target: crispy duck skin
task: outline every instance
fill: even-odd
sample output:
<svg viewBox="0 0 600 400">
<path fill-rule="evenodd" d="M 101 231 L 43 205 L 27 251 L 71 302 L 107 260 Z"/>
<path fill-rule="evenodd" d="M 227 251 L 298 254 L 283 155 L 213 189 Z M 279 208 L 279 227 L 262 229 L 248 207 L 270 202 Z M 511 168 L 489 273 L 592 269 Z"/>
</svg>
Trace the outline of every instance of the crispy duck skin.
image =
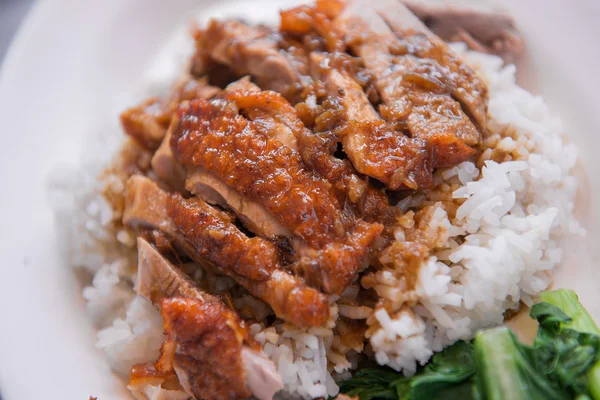
<svg viewBox="0 0 600 400">
<path fill-rule="evenodd" d="M 173 126 L 178 123 L 173 117 L 177 109 L 182 101 L 190 100 L 196 98 L 213 98 L 220 90 L 219 88 L 209 85 L 206 79 L 195 79 L 187 78 L 175 85 L 168 100 L 164 104 L 160 114 L 157 118 L 164 125 L 168 125 L 168 128 L 159 146 L 153 156 L 151 162 L 154 172 L 166 183 L 172 188 L 179 191 L 185 190 L 185 169 L 175 159 L 170 147 L 170 139 Z"/>
<path fill-rule="evenodd" d="M 475 73 L 455 56 L 445 43 L 431 32 L 398 0 L 353 0 L 344 4 L 335 0 L 321 0 L 314 7 L 302 6 L 282 13 L 282 27 L 292 32 L 319 33 L 324 25 L 337 34 L 326 36 L 327 42 L 333 37 L 340 42 L 329 51 L 350 49 L 360 57 L 368 71 L 374 76 L 374 84 L 383 103 L 380 107 L 380 112 L 390 125 L 384 123 L 370 104 L 363 90 L 344 69 L 337 65 L 323 65 L 322 59 L 329 61 L 336 53 L 331 53 L 327 56 L 314 52 L 310 55 L 312 70 L 319 64 L 321 71 L 312 79 L 325 81 L 331 97 L 341 103 L 338 129 L 346 128 L 342 137 L 345 151 L 358 171 L 381 181 L 390 189 L 425 189 L 431 186 L 431 174 L 434 168 L 451 167 L 471 158 L 476 154 L 480 139 L 479 129 L 485 129 L 487 88 Z"/>
<path fill-rule="evenodd" d="M 185 391 L 200 400 L 211 400 L 244 399 L 250 397 L 251 393 L 246 384 L 246 372 L 243 365 L 241 351 L 242 340 L 231 325 L 226 307 L 217 303 L 207 303 L 195 298 L 172 297 L 162 300 L 160 307 L 165 331 L 169 340 L 177 345 L 173 357 L 173 366 Z"/>
<path fill-rule="evenodd" d="M 384 121 L 375 110 L 360 86 L 347 72 L 339 68 L 335 68 L 334 61 L 329 57 L 317 54 L 312 55 L 314 74 L 324 81 L 329 95 L 338 104 L 337 113 L 338 127 L 344 150 L 358 171 L 378 179 L 392 189 L 405 187 L 413 189 L 430 187 L 432 179 L 432 162 L 430 149 L 427 142 L 418 138 L 411 138 L 397 132 Z"/>
<path fill-rule="evenodd" d="M 295 108 L 282 97 L 273 92 L 254 93 L 250 96 L 239 91 L 232 91 L 225 97 L 229 100 L 235 101 L 237 105 L 246 114 L 250 116 L 259 115 L 261 119 L 267 120 L 271 118 L 271 122 L 265 122 L 266 126 L 279 125 L 275 132 L 286 132 L 275 136 L 279 140 L 286 146 L 299 152 L 306 167 L 329 181 L 338 193 L 340 204 L 348 200 L 356 205 L 356 212 L 362 217 L 371 222 L 384 220 L 391 215 L 396 215 L 397 208 L 390 207 L 387 198 L 384 193 L 374 188 L 358 175 L 349 161 L 340 159 L 334 156 L 330 148 L 334 142 L 314 133 L 306 128 L 298 116 Z M 338 140 L 334 135 L 330 135 L 331 139 Z M 282 128 L 281 124 L 288 129 Z"/>
<path fill-rule="evenodd" d="M 480 134 L 475 125 L 484 128 L 486 116 L 486 87 L 474 72 L 458 59 L 443 42 L 432 34 L 398 1 L 379 0 L 374 7 L 365 0 L 354 0 L 335 21 L 336 27 L 344 32 L 350 46 L 361 58 L 368 69 L 374 73 L 376 86 L 384 105 L 380 111 L 386 119 L 408 130 L 413 137 L 428 141 L 432 145 L 434 167 L 450 167 L 471 158 L 480 142 Z M 456 98 L 473 118 L 474 124 L 452 97 Z M 400 26 L 408 26 L 412 28 L 402 30 Z"/>
<path fill-rule="evenodd" d="M 197 263 L 219 269 L 247 289 L 252 294 L 269 304 L 278 316 L 301 327 L 320 326 L 329 318 L 329 310 L 327 297 L 316 290 L 306 286 L 301 279 L 286 272 L 279 262 L 279 255 L 271 242 L 258 238 L 248 238 L 233 225 L 230 216 L 215 209 L 198 198 L 186 199 L 175 193 L 170 194 L 162 190 L 156 183 L 145 177 L 132 176 L 127 183 L 127 193 L 123 223 L 140 232 L 155 229 L 160 231 L 173 241 L 175 247 Z M 223 252 L 216 250 L 224 246 Z"/>
<path fill-rule="evenodd" d="M 166 133 L 167 128 L 159 122 L 157 115 L 160 111 L 160 102 L 158 98 L 150 98 L 140 104 L 125 111 L 120 115 L 120 119 L 122 127 L 126 134 L 130 136 L 138 142 L 142 146 L 150 150 L 156 150 L 159 146 Z"/>
<path fill-rule="evenodd" d="M 169 217 L 173 220 L 177 230 L 196 251 L 198 256 L 220 266 L 222 270 L 235 279 L 251 293 L 267 302 L 278 316 L 302 327 L 319 326 L 325 323 L 329 315 L 328 302 L 326 296 L 305 285 L 297 278 L 284 271 L 281 265 L 282 260 L 277 247 L 272 243 L 258 237 L 248 238 L 232 224 L 228 216 L 198 199 L 185 199 L 177 194 L 172 194 L 169 199 L 168 206 Z"/>
<path fill-rule="evenodd" d="M 389 26 L 393 33 L 401 40 L 405 42 L 409 53 L 423 59 L 430 59 L 435 61 L 440 65 L 442 78 L 449 89 L 452 96 L 458 101 L 480 129 L 485 129 L 487 112 L 487 88 L 485 84 L 471 68 L 454 54 L 445 42 L 432 32 L 403 3 L 396 0 L 378 0 L 377 11 Z"/>
<path fill-rule="evenodd" d="M 229 93 L 226 98 L 210 101 L 196 100 L 179 109 L 179 125 L 172 136 L 172 147 L 179 160 L 188 167 L 201 167 L 216 174 L 219 178 L 245 196 L 260 203 L 286 227 L 303 242 L 299 247 L 308 251 L 297 250 L 301 256 L 308 254 L 315 260 L 320 260 L 319 273 L 314 274 L 314 267 L 304 268 L 315 263 L 300 262 L 297 272 L 304 273 L 308 283 L 331 293 L 341 293 L 352 281 L 360 269 L 370 247 L 380 235 L 383 226 L 368 223 L 344 212 L 339 199 L 335 195 L 331 183 L 307 169 L 299 153 L 262 131 L 260 125 L 238 114 L 238 109 L 248 108 L 245 102 L 270 104 L 285 100 L 274 92 Z M 358 249 L 350 245 L 362 244 Z M 355 235 L 360 235 L 361 240 L 356 240 Z M 288 118 L 282 114 L 279 119 Z"/>
<path fill-rule="evenodd" d="M 182 101 L 189 100 L 196 98 L 211 98 L 220 90 L 216 87 L 209 85 L 206 79 L 194 79 L 190 77 L 186 77 L 178 82 L 174 87 L 169 97 L 165 102 L 155 97 L 148 99 L 136 106 L 132 107 L 121 113 L 120 118 L 121 124 L 125 133 L 135 139 L 139 144 L 148 149 L 153 151 L 158 149 L 166 134 L 173 114 Z"/>
<path fill-rule="evenodd" d="M 236 112 L 235 103 L 224 101 L 211 101 L 196 100 L 180 108 L 180 122 L 173 135 L 171 144 L 179 160 L 187 166 L 200 166 L 214 173 L 239 192 L 261 203 L 286 226 L 312 246 L 321 246 L 335 238 L 341 238 L 346 232 L 343 216 L 337 200 L 331 193 L 331 185 L 325 180 L 310 173 L 305 167 L 298 153 L 282 145 L 280 141 L 262 134 L 256 126 Z"/>
<path fill-rule="evenodd" d="M 140 388 L 156 380 L 165 379 L 176 373 L 181 384 L 189 394 L 198 399 L 236 399 L 246 398 L 251 394 L 262 400 L 271 400 L 275 392 L 283 387 L 275 367 L 258 347 L 250 335 L 246 325 L 235 312 L 228 308 L 216 297 L 204 292 L 179 269 L 165 258 L 148 241 L 138 237 L 138 266 L 136 292 L 160 308 L 164 319 L 164 327 L 169 339 L 163 345 L 159 359 L 154 363 L 134 366 L 130 375 L 130 388 Z M 221 387 L 225 381 L 231 385 L 226 389 Z M 217 357 L 213 357 L 215 351 L 219 353 Z"/>
<path fill-rule="evenodd" d="M 188 168 L 185 185 L 187 190 L 210 204 L 216 204 L 226 209 L 233 211 L 247 229 L 265 238 L 287 237 L 292 234 L 272 215 L 259 203 L 244 196 L 226 183 L 215 174 L 200 167 Z M 258 109 L 246 109 L 245 113 L 252 116 L 253 120 L 260 122 L 262 129 L 282 142 L 292 148 L 296 145 L 295 138 L 289 131 L 287 127 L 272 120 Z M 225 88 L 223 95 L 240 90 L 248 92 L 261 92 L 258 87 L 250 81 L 248 76 L 230 84 Z M 172 152 L 169 144 L 169 151 Z"/>
</svg>

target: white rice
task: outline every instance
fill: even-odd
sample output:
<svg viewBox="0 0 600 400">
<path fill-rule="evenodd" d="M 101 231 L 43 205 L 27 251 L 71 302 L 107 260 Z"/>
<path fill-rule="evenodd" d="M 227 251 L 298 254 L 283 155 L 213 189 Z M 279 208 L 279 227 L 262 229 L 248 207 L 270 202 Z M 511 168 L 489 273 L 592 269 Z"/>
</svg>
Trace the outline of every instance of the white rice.
<svg viewBox="0 0 600 400">
<path fill-rule="evenodd" d="M 333 316 L 327 327 L 302 331 L 282 323 L 267 327 L 257 323 L 251 327 L 252 333 L 276 366 L 285 384 L 284 396 L 311 398 L 333 396 L 338 392 L 337 380 L 349 377 L 349 371 L 356 366 L 356 356 L 363 348 L 349 349 L 342 344 L 336 326 L 337 314 L 354 319 L 366 319 L 370 327 L 367 335 L 376 361 L 408 374 L 415 373 L 418 364 L 424 365 L 434 352 L 460 339 L 470 339 L 477 329 L 502 323 L 505 310 L 518 307 L 520 300 L 529 305 L 538 293 L 550 285 L 552 271 L 561 260 L 560 240 L 566 236 L 585 233 L 573 216 L 573 203 L 577 182 L 570 174 L 576 162 L 576 148 L 563 142 L 561 125 L 542 100 L 517 86 L 514 66 L 503 67 L 499 58 L 466 50 L 465 45 L 453 45 L 454 49 L 487 80 L 490 92 L 489 110 L 491 131 L 500 136 L 494 148 L 513 154 L 513 160 L 501 163 L 488 160 L 481 171 L 473 163 L 467 162 L 440 174 L 453 188 L 452 197 L 463 202 L 451 220 L 440 202 L 434 210 L 430 229 L 436 236 L 436 251 L 421 267 L 414 292 L 405 293 L 405 283 L 388 270 L 378 272 L 377 294 L 392 307 L 385 309 L 332 303 Z M 71 263 L 95 274 L 91 285 L 84 289 L 90 317 L 100 329 L 97 346 L 105 351 L 113 369 L 126 375 L 134 363 L 155 360 L 163 337 L 161 320 L 157 311 L 145 300 L 135 295 L 132 289 L 136 258 L 132 254 L 133 239 L 127 231 L 115 232 L 110 223 L 119 219 L 101 194 L 107 187 L 117 193 L 124 188 L 119 176 L 110 176 L 100 183 L 96 178 L 107 160 L 102 160 L 54 184 L 59 213 L 70 230 Z M 159 388 L 150 388 L 144 393 L 137 393 L 138 398 L 159 399 L 167 392 Z M 403 200 L 399 206 L 405 208 L 420 202 L 422 195 Z M 349 289 L 345 295 L 354 298 L 358 292 L 358 286 Z M 404 241 L 403 229 L 397 229 L 396 240 Z M 168 398 L 187 398 L 179 392 Z M 121 132 L 115 132 L 115 138 L 121 138 Z"/>
<path fill-rule="evenodd" d="M 303 331 L 284 323 L 264 329 L 263 325 L 257 324 L 251 326 L 251 330 L 256 339 L 263 347 L 265 354 L 272 360 L 283 380 L 285 391 L 289 394 L 296 394 L 304 398 L 313 398 L 333 396 L 337 394 L 339 390 L 328 368 L 328 358 L 336 367 L 338 373 L 348 370 L 351 366 L 344 355 L 335 353 L 332 349 L 333 335 L 332 329 L 337 318 L 337 307 L 335 304 L 332 308 L 332 317 L 326 327 Z"/>
<path fill-rule="evenodd" d="M 469 161 L 442 173 L 444 179 L 453 180 L 461 186 L 453 192 L 454 199 L 465 199 L 451 221 L 440 208 L 443 218 L 437 222 L 448 227 L 444 246 L 421 267 L 416 290 L 419 303 L 410 310 L 403 306 L 390 315 L 381 307 L 368 322 L 379 327 L 370 339 L 377 361 L 407 374 L 415 373 L 418 364 L 424 364 L 434 352 L 460 339 L 470 339 L 477 329 L 503 323 L 504 311 L 518 307 L 520 301 L 530 305 L 534 297 L 550 286 L 552 279 L 551 272 L 561 261 L 560 240 L 569 235 L 586 234 L 573 215 L 574 199 L 577 186 L 576 178 L 570 175 L 578 157 L 575 146 L 563 143 L 561 123 L 541 99 L 515 85 L 515 66 L 503 67 L 499 57 L 468 51 L 461 43 L 453 48 L 488 81 L 490 93 L 489 111 L 491 132 L 505 132 L 508 126 L 516 131 L 518 140 L 505 136 L 495 147 L 518 155 L 516 160 L 499 163 L 487 160 L 481 172 Z M 383 298 L 390 291 L 380 287 L 378 291 Z"/>
</svg>

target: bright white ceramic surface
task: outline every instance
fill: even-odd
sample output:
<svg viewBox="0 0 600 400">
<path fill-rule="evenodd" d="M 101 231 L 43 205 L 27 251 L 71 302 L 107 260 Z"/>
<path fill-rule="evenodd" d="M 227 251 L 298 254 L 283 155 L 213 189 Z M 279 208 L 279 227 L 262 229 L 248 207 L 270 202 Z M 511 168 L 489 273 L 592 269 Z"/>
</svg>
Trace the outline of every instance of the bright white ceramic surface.
<svg viewBox="0 0 600 400">
<path fill-rule="evenodd" d="M 0 388 L 5 400 L 38 399 L 82 400 L 93 394 L 101 400 L 127 398 L 123 383 L 111 374 L 101 353 L 94 349 L 95 332 L 86 319 L 77 281 L 61 253 L 61 240 L 48 202 L 44 180 L 57 163 L 76 163 L 86 138 L 116 127 L 117 113 L 133 101 L 132 94 L 141 87 L 144 73 L 175 31 L 182 29 L 195 16 L 235 16 L 275 19 L 278 6 L 294 3 L 287 1 L 132 0 L 45 0 L 35 6 L 17 36 L 0 72 L 0 157 L 2 230 L 0 244 Z M 561 114 L 571 129 L 571 139 L 580 146 L 587 181 L 579 210 L 590 233 L 586 240 L 577 240 L 567 248 L 570 260 L 557 278 L 557 285 L 575 288 L 587 306 L 600 322 L 598 235 L 600 223 L 600 158 L 598 154 L 600 117 L 600 80 L 597 73 L 600 57 L 597 41 L 600 36 L 600 4 L 592 0 L 571 2 L 566 0 L 508 0 L 509 5 L 530 46 L 522 83 L 535 92 L 545 96 L 556 112 Z"/>
</svg>

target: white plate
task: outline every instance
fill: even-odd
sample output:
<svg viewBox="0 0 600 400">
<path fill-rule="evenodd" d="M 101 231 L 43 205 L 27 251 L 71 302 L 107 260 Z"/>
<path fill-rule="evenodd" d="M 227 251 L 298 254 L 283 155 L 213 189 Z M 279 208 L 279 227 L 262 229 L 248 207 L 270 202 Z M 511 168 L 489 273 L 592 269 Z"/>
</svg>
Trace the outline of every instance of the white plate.
<svg viewBox="0 0 600 400">
<path fill-rule="evenodd" d="M 95 332 L 87 322 L 77 281 L 61 253 L 61 240 L 47 201 L 45 180 L 55 164 L 77 162 L 82 143 L 93 134 L 115 128 L 118 112 L 133 101 L 131 95 L 140 87 L 142 74 L 173 32 L 183 28 L 193 16 L 226 15 L 273 18 L 282 1 L 238 2 L 199 0 L 107 0 L 103 1 L 47 0 L 36 5 L 25 22 L 7 57 L 0 76 L 0 129 L 3 144 L 0 148 L 2 231 L 0 258 L 0 298 L 2 322 L 0 326 L 0 388 L 6 400 L 35 399 L 86 399 L 92 394 L 102 400 L 123 398 L 126 393 L 122 382 L 112 376 L 101 354 L 94 348 Z M 589 259 L 598 252 L 600 178 L 595 172 L 600 171 L 599 140 L 600 112 L 598 66 L 600 62 L 597 40 L 600 35 L 600 5 L 593 0 L 572 2 L 555 0 L 509 0 L 510 5 L 529 43 L 529 58 L 524 75 L 526 86 L 545 96 L 555 111 L 561 114 L 570 129 L 570 138 L 580 146 L 581 158 L 589 177 L 579 210 L 589 234 L 586 245 L 581 239 L 566 250 L 571 260 L 558 276 L 557 285 L 575 288 L 600 322 L 600 302 L 598 294 L 599 270 Z"/>
</svg>

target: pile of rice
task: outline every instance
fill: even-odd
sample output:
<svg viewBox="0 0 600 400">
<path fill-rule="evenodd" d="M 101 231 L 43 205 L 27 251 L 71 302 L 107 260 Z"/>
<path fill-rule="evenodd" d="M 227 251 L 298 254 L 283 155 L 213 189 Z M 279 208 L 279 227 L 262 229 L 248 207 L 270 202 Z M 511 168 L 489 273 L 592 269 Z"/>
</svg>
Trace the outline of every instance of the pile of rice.
<svg viewBox="0 0 600 400">
<path fill-rule="evenodd" d="M 332 317 L 327 326 L 302 331 L 281 321 L 269 326 L 259 322 L 251 326 L 252 333 L 275 364 L 285 384 L 285 397 L 317 398 L 337 395 L 339 380 L 348 378 L 363 352 L 379 363 L 410 374 L 429 360 L 433 353 L 458 340 L 471 338 L 477 329 L 502 324 L 506 309 L 518 309 L 520 302 L 531 304 L 535 296 L 552 284 L 552 271 L 562 260 L 561 239 L 570 235 L 583 235 L 584 231 L 572 214 L 577 181 L 571 174 L 577 158 L 575 146 L 563 143 L 561 124 L 542 100 L 515 85 L 515 66 L 504 66 L 500 58 L 467 50 L 463 44 L 454 44 L 453 49 L 486 80 L 490 91 L 489 112 L 489 133 L 485 138 L 485 151 L 475 163 L 466 162 L 452 169 L 435 172 L 439 185 L 431 193 L 414 195 L 397 204 L 407 213 L 399 224 L 410 228 L 414 223 L 412 210 L 430 205 L 431 221 L 427 228 L 433 250 L 431 256 L 422 264 L 414 290 L 407 290 L 400 265 L 374 271 L 375 281 L 370 283 L 380 299 L 379 307 L 358 306 L 354 300 L 360 290 L 359 283 L 352 285 L 341 298 L 331 297 Z M 125 178 L 114 169 L 97 178 L 109 160 L 97 160 L 54 184 L 58 212 L 71 229 L 71 262 L 74 267 L 84 268 L 93 274 L 93 281 L 83 292 L 90 317 L 99 329 L 97 346 L 105 351 L 113 370 L 126 375 L 133 364 L 154 360 L 164 339 L 161 320 L 156 308 L 134 293 L 135 259 L 135 237 L 119 224 L 120 211 L 113 209 L 105 196 L 121 196 Z M 344 338 L 345 326 L 339 316 L 367 322 L 366 343 L 350 343 Z M 184 393 L 150 387 L 139 399 L 188 398 Z M 251 305 L 266 317 L 270 313 L 263 303 L 246 295 L 235 300 L 238 307 Z M 216 286 L 226 289 L 234 284 L 228 278 L 218 277 Z M 403 227 L 399 226 L 396 239 L 403 242 Z M 115 141 L 122 137 L 122 132 L 115 132 Z"/>
</svg>

